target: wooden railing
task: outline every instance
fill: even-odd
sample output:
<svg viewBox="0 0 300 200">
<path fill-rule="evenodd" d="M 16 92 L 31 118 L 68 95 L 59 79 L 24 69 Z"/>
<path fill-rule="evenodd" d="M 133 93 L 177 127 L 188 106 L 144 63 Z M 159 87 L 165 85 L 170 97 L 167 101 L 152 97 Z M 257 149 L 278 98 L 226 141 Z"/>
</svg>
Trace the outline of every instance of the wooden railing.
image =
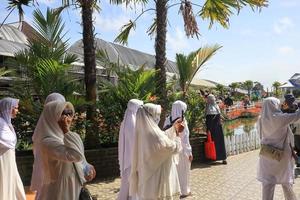
<svg viewBox="0 0 300 200">
<path fill-rule="evenodd" d="M 225 136 L 225 143 L 226 151 L 227 155 L 235 155 L 244 152 L 246 152 L 254 150 L 260 148 L 260 139 L 256 128 L 249 133 L 245 133 L 238 135 Z"/>
</svg>

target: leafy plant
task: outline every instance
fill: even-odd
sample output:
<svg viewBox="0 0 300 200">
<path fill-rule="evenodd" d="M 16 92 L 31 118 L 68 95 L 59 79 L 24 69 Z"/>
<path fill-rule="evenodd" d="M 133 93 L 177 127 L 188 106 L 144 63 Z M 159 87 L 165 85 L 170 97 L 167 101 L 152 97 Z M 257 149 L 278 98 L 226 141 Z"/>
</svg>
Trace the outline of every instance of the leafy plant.
<svg viewBox="0 0 300 200">
<path fill-rule="evenodd" d="M 189 88 L 190 84 L 194 77 L 200 69 L 200 68 L 204 66 L 207 61 L 222 47 L 218 45 L 214 45 L 212 46 L 206 46 L 201 48 L 196 51 L 192 52 L 186 56 L 187 55 L 181 54 L 176 54 L 176 62 L 179 73 L 179 84 L 183 93 L 184 98 Z"/>
<path fill-rule="evenodd" d="M 121 122 L 129 100 L 132 99 L 139 99 L 147 102 L 153 94 L 155 90 L 155 70 L 145 70 L 143 65 L 136 70 L 134 70 L 127 66 L 122 65 L 118 61 L 117 63 L 111 62 L 106 52 L 104 51 L 98 51 L 97 56 L 99 62 L 101 62 L 104 67 L 109 70 L 111 75 L 116 76 L 118 80 L 117 84 L 115 84 L 106 79 L 102 79 L 98 87 L 99 89 L 99 100 L 96 105 L 99 110 L 99 126 L 101 132 L 100 137 L 101 143 L 106 142 L 110 143 L 114 143 L 117 141 L 119 128 Z"/>
<path fill-rule="evenodd" d="M 191 137 L 192 136 L 198 133 L 202 130 L 203 130 L 204 124 L 205 112 L 204 114 L 205 108 L 205 101 L 202 96 L 201 96 L 197 93 L 195 91 L 191 91 L 188 93 L 188 97 L 186 102 L 188 107 L 186 115 L 186 118 L 188 122 L 189 129 L 191 133 Z"/>
</svg>

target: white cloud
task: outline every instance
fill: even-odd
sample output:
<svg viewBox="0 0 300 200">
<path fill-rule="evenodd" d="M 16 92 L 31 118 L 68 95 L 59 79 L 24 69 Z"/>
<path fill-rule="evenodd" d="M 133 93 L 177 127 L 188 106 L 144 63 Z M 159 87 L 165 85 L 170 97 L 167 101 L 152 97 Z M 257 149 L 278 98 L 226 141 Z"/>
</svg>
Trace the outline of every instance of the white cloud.
<svg viewBox="0 0 300 200">
<path fill-rule="evenodd" d="M 188 40 L 183 30 L 178 27 L 177 26 L 174 33 L 173 34 L 167 33 L 167 46 L 171 48 L 169 49 L 174 52 L 182 52 L 187 48 L 189 47 Z"/>
<path fill-rule="evenodd" d="M 110 16 L 103 16 L 99 14 L 96 14 L 95 17 L 95 27 L 102 32 L 115 32 L 115 33 L 119 32 L 121 28 L 124 24 L 128 23 L 130 18 L 126 15 L 122 15 L 122 14 L 116 17 Z"/>
<path fill-rule="evenodd" d="M 291 47 L 287 46 L 283 46 L 283 47 L 278 48 L 278 52 L 283 55 L 289 55 L 294 53 L 296 51 Z"/>
<path fill-rule="evenodd" d="M 280 34 L 281 34 L 285 32 L 289 31 L 295 26 L 293 22 L 290 18 L 286 17 L 282 18 L 276 22 L 275 23 L 273 27 L 275 33 Z"/>
</svg>

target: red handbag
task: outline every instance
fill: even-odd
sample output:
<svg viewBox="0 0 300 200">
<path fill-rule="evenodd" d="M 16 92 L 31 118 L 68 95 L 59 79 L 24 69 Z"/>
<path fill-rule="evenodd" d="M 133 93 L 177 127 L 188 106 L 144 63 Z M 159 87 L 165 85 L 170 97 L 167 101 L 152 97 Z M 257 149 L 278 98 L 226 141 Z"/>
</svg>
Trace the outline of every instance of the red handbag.
<svg viewBox="0 0 300 200">
<path fill-rule="evenodd" d="M 205 143 L 205 155 L 207 159 L 212 160 L 216 160 L 216 153 L 215 144 L 211 137 L 211 134 L 209 130 L 207 133 L 207 141 Z"/>
</svg>

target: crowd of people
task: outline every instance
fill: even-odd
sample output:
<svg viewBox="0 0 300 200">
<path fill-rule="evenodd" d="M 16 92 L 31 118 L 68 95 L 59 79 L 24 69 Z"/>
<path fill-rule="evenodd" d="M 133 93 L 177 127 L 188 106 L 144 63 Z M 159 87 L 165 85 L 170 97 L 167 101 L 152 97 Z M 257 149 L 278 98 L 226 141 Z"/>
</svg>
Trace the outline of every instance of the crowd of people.
<svg viewBox="0 0 300 200">
<path fill-rule="evenodd" d="M 179 100 L 175 101 L 162 129 L 158 125 L 162 108 L 159 104 L 148 103 L 132 98 L 128 103 L 120 128 L 118 148 L 118 156 L 120 168 L 121 184 L 118 196 L 119 200 L 135 199 L 144 200 L 171 199 L 183 198 L 191 195 L 190 182 L 190 171 L 193 158 L 192 150 L 189 140 L 189 129 L 185 114 L 187 110 L 187 104 Z M 60 94 L 52 93 L 46 98 L 43 110 L 38 121 L 32 137 L 33 143 L 34 162 L 30 189 L 36 192 L 36 200 L 49 200 L 58 199 L 73 200 L 78 199 L 84 183 L 93 180 L 96 175 L 95 167 L 88 163 L 84 154 L 84 147 L 80 136 L 70 130 L 75 111 L 73 105 Z M 257 178 L 262 184 L 262 200 L 273 200 L 275 184 L 282 184 L 285 200 L 297 200 L 296 196 L 292 188 L 294 180 L 294 158 L 297 164 L 300 151 L 299 131 L 300 134 L 300 112 L 293 96 L 285 95 L 285 101 L 281 104 L 279 99 L 272 97 L 265 98 L 263 101 L 261 114 L 258 120 L 258 129 L 261 139 L 261 148 L 259 157 Z M 23 185 L 17 167 L 15 157 L 15 150 L 17 139 L 11 120 L 17 116 L 19 100 L 7 97 L 0 100 L 0 199 L 15 200 L 25 200 L 26 198 Z M 227 158 L 221 121 L 222 117 L 220 109 L 213 94 L 205 95 L 206 101 L 205 115 L 206 123 L 206 129 L 210 132 L 216 148 L 216 161 L 220 160 L 223 164 L 227 164 Z M 296 133 L 295 138 L 292 132 Z"/>
</svg>

